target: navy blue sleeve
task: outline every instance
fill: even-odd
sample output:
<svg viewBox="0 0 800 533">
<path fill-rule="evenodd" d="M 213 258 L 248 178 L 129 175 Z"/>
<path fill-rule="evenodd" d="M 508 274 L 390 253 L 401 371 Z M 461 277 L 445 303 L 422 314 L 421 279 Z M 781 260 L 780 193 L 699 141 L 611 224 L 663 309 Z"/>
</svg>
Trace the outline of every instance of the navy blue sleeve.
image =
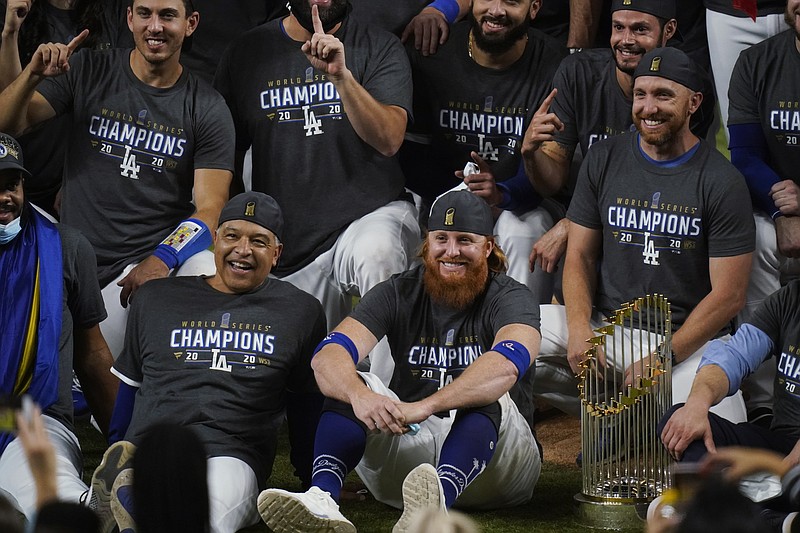
<svg viewBox="0 0 800 533">
<path fill-rule="evenodd" d="M 744 176 L 755 206 L 772 217 L 780 216 L 780 212 L 776 207 L 769 193 L 772 186 L 782 180 L 777 174 L 767 163 L 768 148 L 760 124 L 738 124 L 729 126 L 731 161 Z"/>
</svg>

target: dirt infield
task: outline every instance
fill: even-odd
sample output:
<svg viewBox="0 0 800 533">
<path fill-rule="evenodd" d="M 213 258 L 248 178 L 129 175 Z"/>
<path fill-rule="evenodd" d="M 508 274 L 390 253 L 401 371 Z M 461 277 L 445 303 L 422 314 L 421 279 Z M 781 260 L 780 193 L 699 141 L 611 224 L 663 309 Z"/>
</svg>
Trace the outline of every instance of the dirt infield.
<svg viewBox="0 0 800 533">
<path fill-rule="evenodd" d="M 537 437 L 544 449 L 544 460 L 565 465 L 575 465 L 576 457 L 581 448 L 580 437 L 580 420 L 569 416 L 551 408 L 544 411 L 537 410 L 536 416 L 542 420 L 535 424 Z"/>
</svg>

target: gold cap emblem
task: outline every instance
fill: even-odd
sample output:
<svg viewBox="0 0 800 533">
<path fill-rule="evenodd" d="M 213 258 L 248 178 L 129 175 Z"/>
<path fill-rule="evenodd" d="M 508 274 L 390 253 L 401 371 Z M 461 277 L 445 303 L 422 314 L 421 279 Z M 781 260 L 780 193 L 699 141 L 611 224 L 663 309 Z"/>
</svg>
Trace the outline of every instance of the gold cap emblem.
<svg viewBox="0 0 800 533">
<path fill-rule="evenodd" d="M 444 225 L 447 226 L 452 226 L 454 223 L 455 208 L 450 207 L 446 212 L 445 215 Z"/>
<path fill-rule="evenodd" d="M 246 205 L 244 216 L 249 216 L 251 217 L 255 215 L 255 202 L 248 202 Z"/>
<path fill-rule="evenodd" d="M 662 59 L 660 56 L 657 56 L 652 59 L 650 67 L 650 71 L 653 72 L 659 72 L 660 68 L 660 64 Z"/>
<path fill-rule="evenodd" d="M 623 0 L 623 5 L 628 6 L 630 6 L 632 4 L 632 0 Z"/>
</svg>

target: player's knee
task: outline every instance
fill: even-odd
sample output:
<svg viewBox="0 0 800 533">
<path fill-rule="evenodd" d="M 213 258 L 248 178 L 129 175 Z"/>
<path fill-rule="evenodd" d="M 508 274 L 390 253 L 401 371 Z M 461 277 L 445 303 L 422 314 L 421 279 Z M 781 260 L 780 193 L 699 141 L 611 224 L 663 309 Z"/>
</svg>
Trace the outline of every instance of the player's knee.
<svg viewBox="0 0 800 533">
<path fill-rule="evenodd" d="M 664 428 L 668 421 L 676 411 L 685 405 L 684 403 L 678 403 L 669 408 L 659 422 L 657 426 L 657 435 L 660 436 Z"/>
</svg>

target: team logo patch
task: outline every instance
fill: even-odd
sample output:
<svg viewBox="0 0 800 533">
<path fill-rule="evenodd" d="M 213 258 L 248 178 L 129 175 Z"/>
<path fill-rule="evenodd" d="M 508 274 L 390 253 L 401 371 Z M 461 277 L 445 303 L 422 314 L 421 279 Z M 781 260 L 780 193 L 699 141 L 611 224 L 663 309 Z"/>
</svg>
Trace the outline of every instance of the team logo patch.
<svg viewBox="0 0 800 533">
<path fill-rule="evenodd" d="M 246 204 L 244 216 L 248 216 L 251 217 L 255 215 L 255 202 L 249 202 Z"/>
<path fill-rule="evenodd" d="M 9 156 L 15 159 L 19 160 L 19 149 L 13 144 L 7 144 L 0 142 L 0 158 L 4 158 Z"/>
<path fill-rule="evenodd" d="M 623 0 L 623 5 L 630 6 L 632 4 L 632 0 Z"/>
<path fill-rule="evenodd" d="M 660 65 L 662 58 L 661 56 L 657 56 L 652 59 L 650 67 L 650 72 L 659 72 L 660 70 Z"/>
<path fill-rule="evenodd" d="M 445 215 L 444 225 L 446 226 L 450 226 L 454 225 L 454 222 L 455 208 L 450 207 L 446 212 Z"/>
</svg>

